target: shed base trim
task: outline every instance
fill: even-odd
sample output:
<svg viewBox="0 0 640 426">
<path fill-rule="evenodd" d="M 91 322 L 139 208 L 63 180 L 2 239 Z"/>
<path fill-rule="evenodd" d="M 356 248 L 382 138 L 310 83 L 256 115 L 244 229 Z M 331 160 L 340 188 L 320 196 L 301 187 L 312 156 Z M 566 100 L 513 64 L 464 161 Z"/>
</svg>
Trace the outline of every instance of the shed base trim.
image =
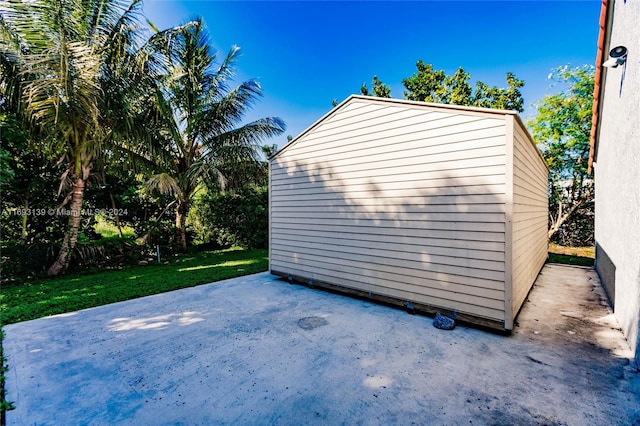
<svg viewBox="0 0 640 426">
<path fill-rule="evenodd" d="M 416 313 L 435 317 L 436 311 L 445 314 L 453 312 L 451 309 L 425 304 L 415 302 L 411 300 L 406 300 L 369 292 L 313 279 L 284 272 L 271 269 L 270 273 L 285 279 L 292 283 L 305 285 L 311 288 L 316 288 L 334 293 L 371 301 L 379 303 L 383 305 L 407 309 L 407 302 L 411 303 Z M 498 321 L 463 313 L 457 312 L 456 322 L 494 331 L 498 331 L 505 334 L 510 334 L 511 330 L 506 330 L 504 321 Z"/>
</svg>

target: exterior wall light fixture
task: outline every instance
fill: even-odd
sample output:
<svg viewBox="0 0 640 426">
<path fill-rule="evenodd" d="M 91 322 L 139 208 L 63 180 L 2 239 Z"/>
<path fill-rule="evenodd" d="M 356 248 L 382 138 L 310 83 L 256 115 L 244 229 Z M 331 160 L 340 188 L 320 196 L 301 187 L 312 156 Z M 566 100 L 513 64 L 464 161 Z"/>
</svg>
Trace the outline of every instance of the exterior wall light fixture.
<svg viewBox="0 0 640 426">
<path fill-rule="evenodd" d="M 605 61 L 602 65 L 606 67 L 615 68 L 626 63 L 628 51 L 625 46 L 617 46 L 610 50 L 609 55 L 609 59 Z"/>
</svg>

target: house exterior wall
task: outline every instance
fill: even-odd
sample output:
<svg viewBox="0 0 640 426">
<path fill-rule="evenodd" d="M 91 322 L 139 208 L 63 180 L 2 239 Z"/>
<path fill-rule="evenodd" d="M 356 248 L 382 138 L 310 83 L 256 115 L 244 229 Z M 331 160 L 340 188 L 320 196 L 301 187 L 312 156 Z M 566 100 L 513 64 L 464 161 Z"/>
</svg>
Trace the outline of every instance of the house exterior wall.
<svg viewBox="0 0 640 426">
<path fill-rule="evenodd" d="M 270 162 L 270 271 L 275 274 L 338 285 L 363 292 L 449 310 L 501 324 L 501 328 L 512 328 L 511 303 L 506 301 L 511 290 L 505 249 L 512 241 L 507 235 L 507 179 L 506 172 L 508 135 L 505 114 L 442 108 L 404 101 L 351 97 L 274 156 Z"/>
<path fill-rule="evenodd" d="M 625 45 L 629 51 L 626 66 L 604 69 L 600 116 L 597 137 L 597 151 L 594 168 L 596 189 L 595 201 L 596 268 L 612 302 L 614 313 L 631 347 L 635 351 L 636 363 L 640 369 L 640 341 L 639 336 L 640 306 L 640 109 L 640 28 L 637 23 L 640 12 L 640 3 L 636 1 L 618 1 L 610 3 L 609 37 L 605 45 L 605 52 L 618 45 Z"/>
<path fill-rule="evenodd" d="M 512 123 L 513 133 L 513 165 L 512 169 L 513 183 L 512 251 L 512 294 L 511 307 L 514 318 L 521 307 L 539 272 L 547 259 L 548 253 L 548 170 L 542 157 L 534 142 L 520 121 L 511 117 L 506 118 Z"/>
</svg>

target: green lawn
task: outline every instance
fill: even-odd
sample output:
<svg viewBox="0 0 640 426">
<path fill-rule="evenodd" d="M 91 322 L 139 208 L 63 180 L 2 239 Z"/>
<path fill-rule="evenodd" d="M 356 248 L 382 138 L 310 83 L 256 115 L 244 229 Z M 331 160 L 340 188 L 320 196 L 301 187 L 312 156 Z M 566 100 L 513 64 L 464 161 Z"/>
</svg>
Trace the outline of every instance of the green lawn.
<svg viewBox="0 0 640 426">
<path fill-rule="evenodd" d="M 548 262 L 583 266 L 593 266 L 595 257 L 595 247 L 566 247 L 551 243 L 549 246 L 549 253 Z"/>
<path fill-rule="evenodd" d="M 45 279 L 19 284 L 3 285 L 0 294 L 0 309 L 2 317 L 2 324 L 9 324 L 131 299 L 254 273 L 262 272 L 268 270 L 268 250 L 250 250 L 230 249 L 226 250 L 202 252 L 177 258 L 167 265 L 152 264 L 147 266 L 126 267 L 120 270 L 106 270 L 89 274 L 71 275 L 56 279 Z M 593 266 L 593 248 L 568 248 L 550 245 L 549 262 Z"/>
<path fill-rule="evenodd" d="M 2 324 L 9 324 L 131 299 L 249 274 L 266 271 L 268 267 L 268 250 L 250 250 L 230 249 L 226 250 L 204 252 L 179 257 L 167 265 L 152 264 L 147 266 L 127 267 L 120 270 L 109 270 L 88 274 L 67 276 L 55 279 L 47 279 L 19 284 L 3 285 L 0 294 L 0 308 L 2 316 Z"/>
</svg>

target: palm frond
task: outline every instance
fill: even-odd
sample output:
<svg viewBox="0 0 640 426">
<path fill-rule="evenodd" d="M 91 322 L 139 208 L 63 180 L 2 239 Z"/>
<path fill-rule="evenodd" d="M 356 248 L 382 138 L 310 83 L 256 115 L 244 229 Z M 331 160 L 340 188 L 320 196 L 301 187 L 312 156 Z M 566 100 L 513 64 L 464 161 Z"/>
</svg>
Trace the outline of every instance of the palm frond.
<svg viewBox="0 0 640 426">
<path fill-rule="evenodd" d="M 228 92 L 228 82 L 233 76 L 235 72 L 235 65 L 237 60 L 241 54 L 241 50 L 237 45 L 231 46 L 231 48 L 213 76 L 212 76 L 205 94 L 206 99 L 213 101 L 218 98 L 219 98 L 220 94 Z"/>
<path fill-rule="evenodd" d="M 19 109 L 21 97 L 23 78 L 21 77 L 22 57 L 22 51 L 23 47 L 17 34 L 10 24 L 6 22 L 4 16 L 0 13 L 0 96 L 5 107 L 15 110 Z"/>
<path fill-rule="evenodd" d="M 262 89 L 258 82 L 250 80 L 243 83 L 220 99 L 207 105 L 203 110 L 198 120 L 201 135 L 206 138 L 210 138 L 230 131 L 236 128 L 258 97 L 262 96 Z"/>
<path fill-rule="evenodd" d="M 195 189 L 200 182 L 206 182 L 210 187 L 214 187 L 224 189 L 226 185 L 227 180 L 218 165 L 208 162 L 202 161 L 198 161 L 194 163 L 185 171 L 184 176 L 190 187 Z"/>
<path fill-rule="evenodd" d="M 146 181 L 144 185 L 146 190 L 150 192 L 157 192 L 164 195 L 174 195 L 179 198 L 182 194 L 182 191 L 177 181 L 173 177 L 166 173 L 160 173 L 152 176 Z"/>
<path fill-rule="evenodd" d="M 153 33 L 145 43 L 140 46 L 135 55 L 137 66 L 139 70 L 143 70 L 145 74 L 151 76 L 155 79 L 159 79 L 168 72 L 169 66 L 171 59 L 175 52 L 179 47 L 180 39 L 180 35 L 197 23 L 192 21 L 180 26 L 173 27 L 165 30 Z"/>
<path fill-rule="evenodd" d="M 203 144 L 206 149 L 204 155 L 210 162 L 217 157 L 229 158 L 238 157 L 251 154 L 249 158 L 258 159 L 261 151 L 260 144 L 264 139 L 282 134 L 286 129 L 286 124 L 282 119 L 275 117 L 267 117 L 255 121 L 238 128 L 215 136 L 205 140 Z"/>
</svg>

